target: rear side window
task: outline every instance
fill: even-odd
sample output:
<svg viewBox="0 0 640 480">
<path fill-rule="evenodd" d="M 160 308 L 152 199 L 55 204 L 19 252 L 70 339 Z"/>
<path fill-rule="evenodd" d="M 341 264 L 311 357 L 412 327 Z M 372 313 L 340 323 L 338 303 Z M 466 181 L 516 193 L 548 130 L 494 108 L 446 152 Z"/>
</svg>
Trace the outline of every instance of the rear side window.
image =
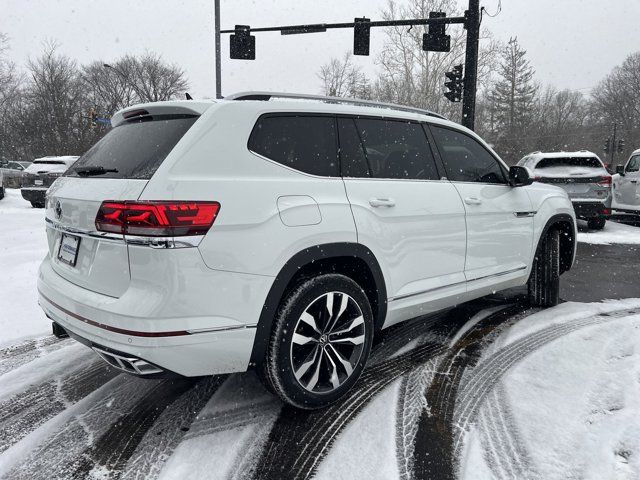
<svg viewBox="0 0 640 480">
<path fill-rule="evenodd" d="M 254 128 L 249 139 L 248 148 L 254 152 L 278 163 L 305 173 L 322 176 L 339 176 L 339 169 L 336 140 L 335 121 L 334 117 L 290 115 L 264 116 L 259 119 Z"/>
<path fill-rule="evenodd" d="M 562 157 L 558 158 L 543 158 L 537 163 L 535 168 L 540 169 L 556 167 L 575 167 L 598 168 L 603 168 L 603 166 L 597 158 L 593 157 Z"/>
<path fill-rule="evenodd" d="M 140 118 L 126 122 L 114 128 L 79 159 L 69 171 L 67 176 L 78 176 L 74 169 L 78 167 L 102 167 L 106 169 L 114 169 L 118 172 L 108 172 L 92 178 L 109 178 L 150 179 L 167 156 L 183 136 L 195 122 L 199 116 L 185 115 L 154 115 Z"/>
<path fill-rule="evenodd" d="M 449 180 L 463 182 L 494 183 L 501 184 L 507 182 L 504 172 L 496 158 L 483 146 L 473 138 L 461 132 L 446 128 L 437 127 L 432 125 L 431 129 L 441 155 Z"/>
<path fill-rule="evenodd" d="M 369 119 L 357 118 L 355 121 L 359 135 L 363 143 L 371 177 L 389 179 L 411 179 L 438 180 L 438 175 L 433 155 L 428 143 L 425 133 L 420 124 L 397 120 Z"/>
</svg>

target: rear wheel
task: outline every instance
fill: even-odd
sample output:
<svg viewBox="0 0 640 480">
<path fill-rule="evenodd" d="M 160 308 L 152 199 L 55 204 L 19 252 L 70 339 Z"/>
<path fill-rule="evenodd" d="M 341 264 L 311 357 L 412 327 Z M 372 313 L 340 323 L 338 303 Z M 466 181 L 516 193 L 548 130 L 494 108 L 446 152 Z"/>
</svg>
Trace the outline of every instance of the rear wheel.
<svg viewBox="0 0 640 480">
<path fill-rule="evenodd" d="M 560 271 L 560 249 L 559 234 L 558 230 L 551 230 L 542 241 L 537 250 L 528 284 L 528 294 L 529 302 L 532 306 L 543 307 L 549 307 L 557 305 L 559 301 Z"/>
<path fill-rule="evenodd" d="M 269 388 L 285 402 L 298 408 L 311 409 L 321 408 L 337 400 L 351 388 L 362 372 L 370 351 L 373 335 L 373 316 L 369 302 L 362 288 L 350 278 L 337 274 L 324 274 L 303 282 L 283 299 L 275 318 L 273 329 L 265 357 L 261 376 Z"/>
<path fill-rule="evenodd" d="M 44 203 L 38 202 L 31 202 L 32 207 L 35 208 L 44 208 Z"/>
<path fill-rule="evenodd" d="M 606 223 L 606 219 L 601 217 L 599 218 L 593 218 L 588 220 L 588 228 L 594 230 L 602 230 L 604 227 Z"/>
</svg>

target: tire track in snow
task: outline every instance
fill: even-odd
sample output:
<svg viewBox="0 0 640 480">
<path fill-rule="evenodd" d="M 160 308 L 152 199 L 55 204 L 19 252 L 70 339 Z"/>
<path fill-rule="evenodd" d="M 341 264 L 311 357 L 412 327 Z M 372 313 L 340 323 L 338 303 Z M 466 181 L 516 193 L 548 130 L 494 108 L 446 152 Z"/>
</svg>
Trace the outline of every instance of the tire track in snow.
<svg viewBox="0 0 640 480">
<path fill-rule="evenodd" d="M 73 468 L 70 472 L 70 477 L 80 479 L 85 478 L 92 472 L 106 472 L 107 478 L 119 478 L 127 463 L 146 434 L 164 411 L 179 398 L 196 387 L 198 383 L 192 379 L 180 378 L 181 379 L 162 380 L 155 385 L 131 408 L 94 441 L 91 447 L 81 453 L 79 461 L 73 461 Z"/>
<path fill-rule="evenodd" d="M 52 335 L 45 337 L 27 340 L 21 343 L 0 349 L 0 375 L 4 374 L 12 370 L 28 363 L 35 359 L 73 343 L 70 339 L 59 339 Z"/>
<path fill-rule="evenodd" d="M 158 477 L 166 462 L 186 435 L 190 435 L 193 422 L 210 399 L 228 376 L 215 376 L 197 382 L 193 388 L 179 398 L 164 411 L 148 431 L 140 442 L 123 469 L 121 477 L 129 479 L 154 479 Z"/>
<path fill-rule="evenodd" d="M 494 387 L 492 391 L 487 397 L 478 416 L 479 429 L 481 433 L 481 442 L 483 449 L 483 455 L 487 464 L 498 480 L 515 478 L 525 480 L 540 478 L 528 454 L 525 446 L 518 433 L 517 426 L 510 408 L 508 399 L 501 383 Z"/>
<path fill-rule="evenodd" d="M 596 314 L 572 320 L 568 323 L 560 325 L 555 325 L 541 329 L 502 348 L 480 363 L 469 375 L 460 391 L 453 421 L 455 425 L 455 437 L 453 445 L 453 455 L 457 456 L 461 452 L 464 435 L 468 430 L 470 425 L 475 419 L 482 403 L 497 383 L 510 368 L 540 347 L 576 330 L 608 321 L 612 318 L 628 316 L 637 313 L 637 309 L 627 309 L 600 314 Z"/>
<path fill-rule="evenodd" d="M 433 380 L 425 392 L 426 407 L 421 413 L 418 422 L 413 453 L 413 472 L 406 477 L 411 478 L 426 478 L 455 479 L 453 448 L 454 440 L 454 428 L 453 419 L 456 397 L 464 371 L 477 363 L 484 348 L 503 326 L 515 316 L 525 311 L 525 307 L 511 304 L 483 318 L 461 335 L 438 363 Z"/>
<path fill-rule="evenodd" d="M 269 479 L 306 479 L 311 478 L 320 462 L 330 449 L 337 436 L 360 411 L 382 390 L 402 375 L 426 363 L 447 350 L 449 340 L 455 333 L 477 310 L 470 305 L 462 311 L 454 310 L 441 314 L 435 319 L 430 317 L 418 319 L 407 325 L 408 330 L 400 328 L 385 332 L 386 336 L 371 357 L 373 361 L 368 364 L 361 377 L 350 392 L 337 403 L 319 411 L 303 411 L 284 406 L 270 433 L 268 442 L 256 464 L 256 468 L 246 478 Z M 410 351 L 391 358 L 379 359 L 380 352 L 386 353 L 397 349 L 420 335 L 424 337 L 423 341 Z M 424 331 L 428 326 L 432 327 L 431 331 Z"/>
<path fill-rule="evenodd" d="M 0 453 L 5 451 L 48 420 L 83 398 L 116 376 L 119 373 L 98 359 L 87 364 L 82 364 L 77 368 L 42 384 L 36 385 L 0 403 Z"/>
</svg>

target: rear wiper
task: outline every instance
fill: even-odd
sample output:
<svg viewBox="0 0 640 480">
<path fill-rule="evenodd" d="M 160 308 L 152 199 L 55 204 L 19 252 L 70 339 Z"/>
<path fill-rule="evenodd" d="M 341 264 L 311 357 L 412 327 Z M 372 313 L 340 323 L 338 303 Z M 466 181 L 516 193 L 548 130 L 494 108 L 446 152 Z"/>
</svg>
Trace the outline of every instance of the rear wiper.
<svg viewBox="0 0 640 480">
<path fill-rule="evenodd" d="M 81 166 L 73 169 L 78 175 L 82 176 L 86 176 L 101 175 L 107 173 L 118 173 L 118 170 L 114 168 L 105 168 L 102 166 Z"/>
</svg>

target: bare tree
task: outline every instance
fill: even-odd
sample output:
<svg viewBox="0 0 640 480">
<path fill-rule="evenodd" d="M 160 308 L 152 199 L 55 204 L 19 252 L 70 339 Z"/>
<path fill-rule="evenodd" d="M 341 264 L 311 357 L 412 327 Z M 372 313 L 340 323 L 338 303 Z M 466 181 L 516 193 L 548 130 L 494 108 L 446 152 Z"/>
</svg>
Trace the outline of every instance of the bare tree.
<svg viewBox="0 0 640 480">
<path fill-rule="evenodd" d="M 451 70 L 454 65 L 464 63 L 466 36 L 466 31 L 459 27 L 448 26 L 447 32 L 451 37 L 451 51 L 447 53 L 425 52 L 422 48 L 423 34 L 427 31 L 426 27 L 408 27 L 397 26 L 385 29 L 386 39 L 382 54 L 377 59 L 381 71 L 375 83 L 375 96 L 382 100 L 426 108 L 440 112 L 454 119 L 460 118 L 460 104 L 453 104 L 444 98 L 445 72 Z M 462 14 L 455 0 L 410 0 L 404 4 L 394 0 L 388 0 L 387 6 L 382 13 L 383 19 L 427 18 L 430 11 L 445 11 L 450 17 Z M 479 87 L 482 88 L 486 83 L 496 56 L 498 45 L 484 29 L 481 34 L 478 68 Z"/>
<path fill-rule="evenodd" d="M 640 145 L 640 51 L 628 56 L 621 65 L 614 68 L 612 72 L 595 87 L 592 92 L 593 98 L 591 112 L 600 125 L 610 127 L 614 122 L 618 124 L 620 136 L 626 140 L 626 155 L 632 149 Z"/>
<path fill-rule="evenodd" d="M 126 55 L 107 67 L 102 61 L 93 62 L 83 68 L 83 78 L 87 86 L 88 93 L 101 114 L 105 116 L 110 116 L 118 110 L 127 106 L 137 103 L 161 101 L 173 99 L 183 95 L 188 88 L 188 82 L 183 71 L 179 67 L 165 63 L 160 56 L 152 53 L 147 53 L 140 57 Z"/>
<path fill-rule="evenodd" d="M 6 53 L 9 49 L 9 42 L 8 37 L 4 34 L 0 32 L 0 159 L 7 158 L 10 156 L 9 149 L 10 140 L 7 115 L 19 95 L 20 87 L 23 78 L 17 71 L 14 63 L 8 60 Z"/>
<path fill-rule="evenodd" d="M 353 64 L 351 52 L 347 51 L 344 55 L 342 60 L 334 58 L 328 63 L 321 66 L 318 76 L 322 82 L 324 95 L 333 96 L 371 99 L 372 91 L 369 81 L 359 66 Z"/>
</svg>

